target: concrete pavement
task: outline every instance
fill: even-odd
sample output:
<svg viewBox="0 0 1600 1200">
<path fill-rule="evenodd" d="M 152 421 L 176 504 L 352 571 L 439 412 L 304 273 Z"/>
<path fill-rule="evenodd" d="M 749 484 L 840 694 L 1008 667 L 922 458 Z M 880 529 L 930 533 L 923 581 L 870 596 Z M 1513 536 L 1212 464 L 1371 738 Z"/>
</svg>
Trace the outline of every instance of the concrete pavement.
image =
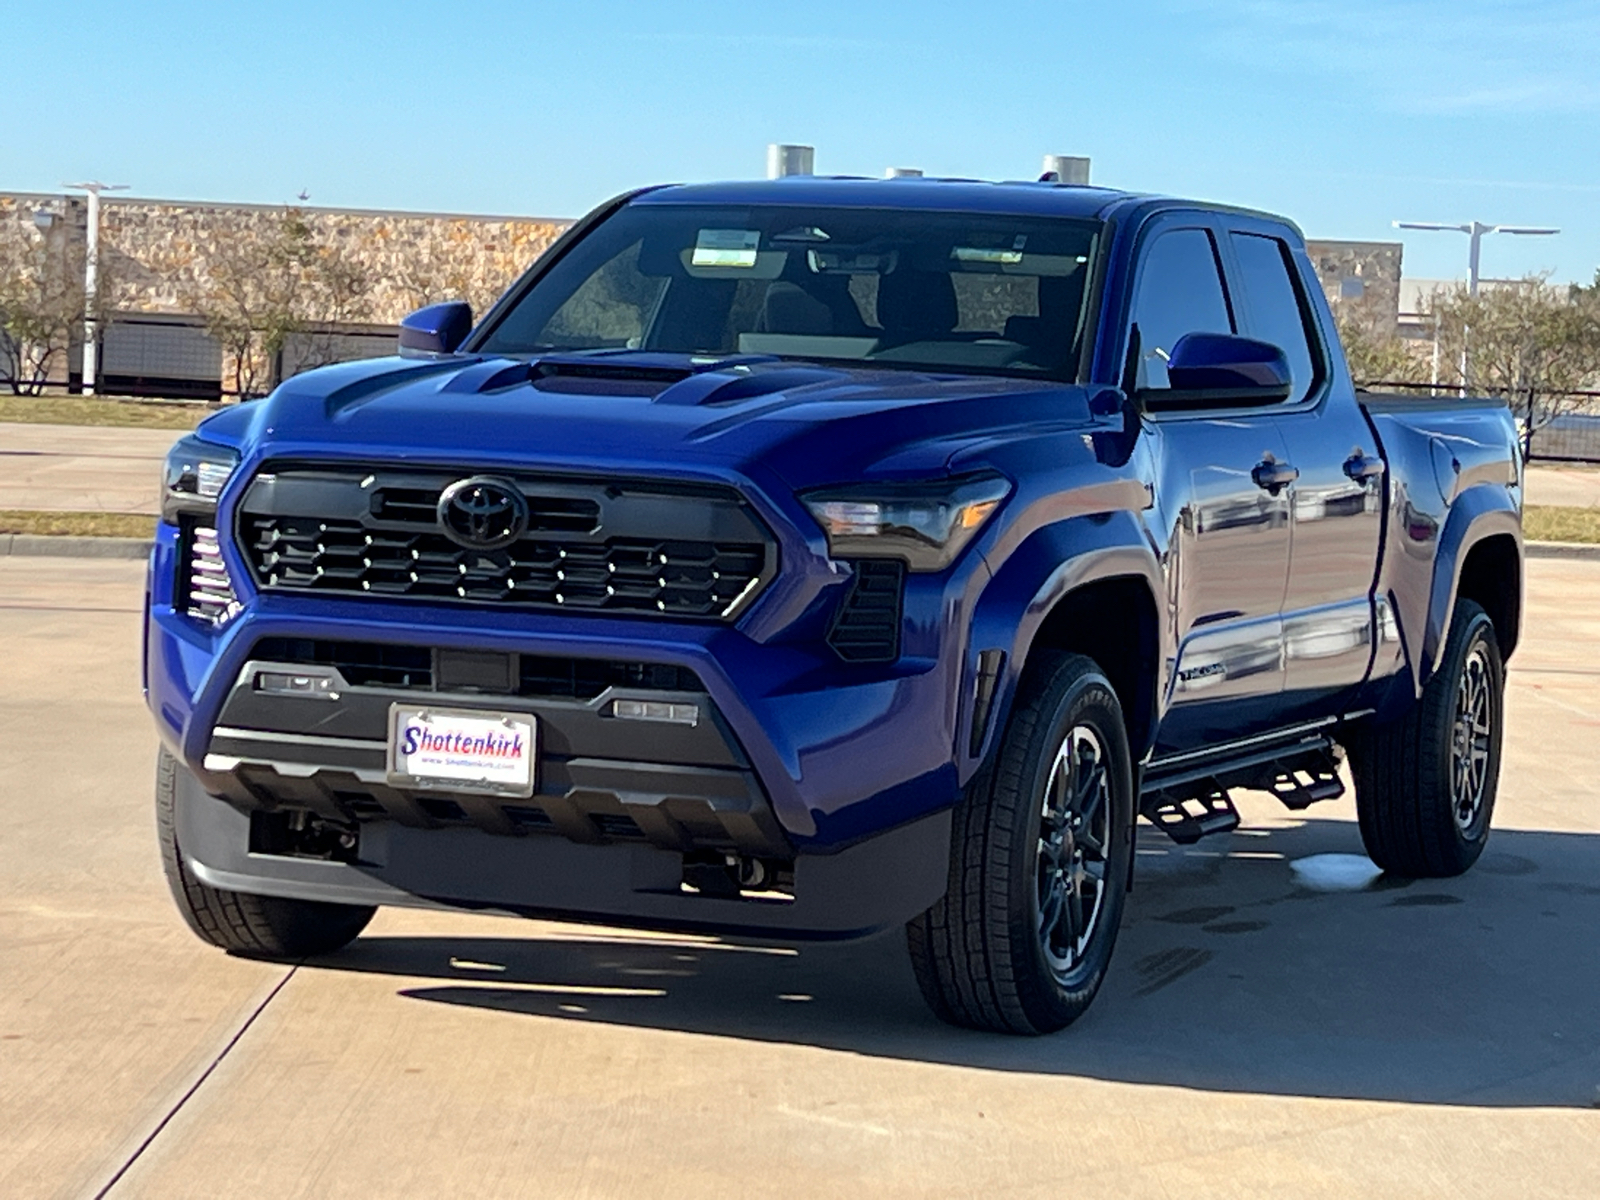
<svg viewBox="0 0 1600 1200">
<path fill-rule="evenodd" d="M 1600 467 L 1536 463 L 1528 465 L 1526 476 L 1526 502 L 1535 505 L 1586 507 L 1600 506 Z"/>
<path fill-rule="evenodd" d="M 1292 816 L 1268 799 L 1247 796 L 1245 828 L 1182 853 L 1148 832 L 1112 977 L 1091 1015 L 1061 1036 L 1024 1041 L 947 1030 L 923 1011 L 898 937 L 820 948 L 658 936 L 477 916 L 387 910 L 350 950 L 293 968 L 232 959 L 196 943 L 171 907 L 159 874 L 149 798 L 154 737 L 137 695 L 139 564 L 0 558 L 0 729 L 0 1174 L 0 1196 L 111 1196 L 667 1196 L 770 1190 L 787 1196 L 1149 1196 L 1594 1197 L 1600 1188 L 1600 965 L 1593 934 L 1600 917 L 1600 662 L 1600 562 L 1530 562 L 1526 640 L 1510 673 L 1508 746 L 1494 841 L 1480 866 L 1462 879 L 1328 891 L 1361 852 L 1348 798 Z"/>
<path fill-rule="evenodd" d="M 161 463 L 168 449 L 183 433 L 177 430 L 10 423 L 0 423 L 0 509 L 158 513 Z"/>
</svg>

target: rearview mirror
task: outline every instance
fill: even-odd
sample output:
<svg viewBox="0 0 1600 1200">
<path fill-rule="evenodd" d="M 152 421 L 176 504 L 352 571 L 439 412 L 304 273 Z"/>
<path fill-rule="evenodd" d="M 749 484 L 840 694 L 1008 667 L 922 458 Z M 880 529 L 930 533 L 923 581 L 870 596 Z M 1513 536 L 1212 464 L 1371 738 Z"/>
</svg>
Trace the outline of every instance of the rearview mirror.
<svg viewBox="0 0 1600 1200">
<path fill-rule="evenodd" d="M 1159 410 L 1267 405 L 1285 402 L 1292 393 L 1293 381 L 1288 359 L 1281 348 L 1266 342 L 1229 334 L 1190 333 L 1176 341 L 1166 365 L 1170 388 L 1142 388 L 1136 398 L 1145 409 Z"/>
<path fill-rule="evenodd" d="M 403 318 L 400 325 L 399 348 L 402 356 L 419 357 L 453 353 L 462 343 L 472 328 L 472 311 L 469 304 L 459 301 L 450 301 L 421 308 Z"/>
</svg>

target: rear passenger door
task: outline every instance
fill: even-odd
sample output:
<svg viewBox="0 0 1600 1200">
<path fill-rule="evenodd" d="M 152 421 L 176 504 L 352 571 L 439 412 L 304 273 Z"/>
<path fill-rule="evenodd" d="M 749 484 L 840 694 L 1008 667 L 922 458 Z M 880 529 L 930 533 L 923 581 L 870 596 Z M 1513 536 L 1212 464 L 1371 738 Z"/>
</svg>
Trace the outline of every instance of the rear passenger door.
<svg viewBox="0 0 1600 1200">
<path fill-rule="evenodd" d="M 1164 548 L 1168 610 L 1178 648 L 1167 673 L 1167 708 L 1157 738 L 1158 756 L 1251 735 L 1281 723 L 1278 712 L 1283 684 L 1282 603 L 1289 562 L 1289 498 L 1285 489 L 1268 490 L 1252 477 L 1258 463 L 1280 461 L 1287 452 L 1271 412 L 1234 408 L 1147 412 L 1143 419 L 1154 460 L 1152 533 Z M 1134 387 L 1159 389 L 1168 386 L 1165 363 L 1178 339 L 1191 332 L 1242 333 L 1221 267 L 1222 229 L 1206 214 L 1172 214 L 1143 234 L 1129 320 Z"/>
<path fill-rule="evenodd" d="M 1367 674 L 1373 646 L 1374 618 L 1371 596 L 1381 536 L 1384 491 L 1381 459 L 1372 433 L 1347 383 L 1333 378 L 1332 359 L 1311 298 L 1310 264 L 1298 261 L 1291 244 L 1272 223 L 1230 219 L 1228 235 L 1243 333 L 1280 346 L 1289 358 L 1295 386 L 1288 401 L 1274 411 L 1291 463 L 1299 475 L 1290 485 L 1290 561 L 1284 607 L 1285 689 L 1282 714 L 1287 721 L 1325 716 L 1339 705 L 1340 695 L 1358 685 Z"/>
</svg>

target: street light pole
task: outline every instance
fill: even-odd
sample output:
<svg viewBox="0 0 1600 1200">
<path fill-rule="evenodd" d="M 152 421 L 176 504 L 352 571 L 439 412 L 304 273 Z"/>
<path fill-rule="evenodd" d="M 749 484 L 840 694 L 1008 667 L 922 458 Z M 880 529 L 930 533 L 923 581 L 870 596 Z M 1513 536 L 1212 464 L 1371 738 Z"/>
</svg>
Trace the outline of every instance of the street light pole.
<svg viewBox="0 0 1600 1200">
<path fill-rule="evenodd" d="M 1481 242 L 1485 234 L 1500 233 L 1524 236 L 1549 236 L 1559 234 L 1559 228 L 1533 227 L 1487 224 L 1475 220 L 1465 224 L 1408 222 L 1392 221 L 1393 228 L 1428 231 L 1460 232 L 1469 235 L 1469 266 L 1468 287 L 1469 295 L 1475 297 L 1479 294 L 1480 280 Z M 1466 344 L 1471 332 L 1469 327 L 1463 330 L 1463 346 L 1459 366 L 1462 379 L 1460 394 L 1465 397 L 1469 384 L 1470 361 Z M 1435 355 L 1437 360 L 1437 320 L 1436 316 Z"/>
<path fill-rule="evenodd" d="M 1481 242 L 1484 234 L 1499 233 L 1526 236 L 1546 236 L 1560 234 L 1559 228 L 1532 227 L 1486 224 L 1478 221 L 1462 224 L 1393 221 L 1393 227 L 1400 229 L 1457 232 L 1469 235 L 1469 295 L 1478 296 L 1480 279 Z"/>
<path fill-rule="evenodd" d="M 99 217 L 100 195 L 102 191 L 126 190 L 127 185 L 110 185 L 95 181 L 62 185 L 70 189 L 87 192 L 87 219 L 86 242 L 84 335 L 81 390 L 84 395 L 95 395 L 97 368 L 98 331 L 97 324 L 99 234 Z"/>
</svg>

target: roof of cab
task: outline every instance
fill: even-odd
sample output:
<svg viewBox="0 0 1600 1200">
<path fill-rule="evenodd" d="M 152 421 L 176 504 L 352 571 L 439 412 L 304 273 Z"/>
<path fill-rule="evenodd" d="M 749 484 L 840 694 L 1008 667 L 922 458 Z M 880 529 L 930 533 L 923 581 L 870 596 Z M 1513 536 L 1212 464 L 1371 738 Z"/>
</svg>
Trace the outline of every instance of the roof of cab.
<svg viewBox="0 0 1600 1200">
<path fill-rule="evenodd" d="M 911 209 L 1088 218 L 1104 217 L 1124 203 L 1152 199 L 1112 189 L 1031 181 L 992 182 L 914 177 L 880 179 L 796 175 L 778 179 L 663 186 L 639 195 L 634 203 L 663 204 L 803 205 Z"/>
</svg>

